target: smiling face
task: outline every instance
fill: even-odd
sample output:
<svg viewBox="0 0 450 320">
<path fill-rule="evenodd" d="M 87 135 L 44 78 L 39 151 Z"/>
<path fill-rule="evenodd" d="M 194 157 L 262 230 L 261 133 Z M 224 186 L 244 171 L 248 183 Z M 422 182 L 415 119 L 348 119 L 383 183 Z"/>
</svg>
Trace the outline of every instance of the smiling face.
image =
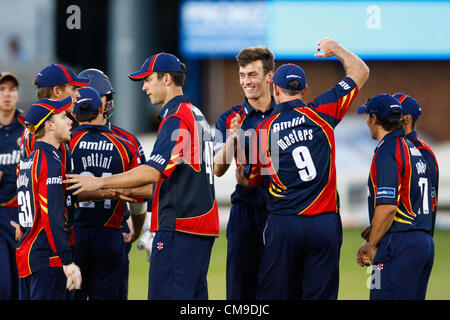
<svg viewBox="0 0 450 320">
<path fill-rule="evenodd" d="M 270 90 L 270 81 L 271 73 L 264 74 L 263 62 L 261 60 L 257 60 L 249 63 L 244 66 L 239 66 L 239 74 L 240 84 L 242 88 L 247 99 L 252 100 L 252 99 L 256 100 L 267 94 Z"/>
<path fill-rule="evenodd" d="M 18 101 L 18 88 L 15 82 L 11 80 L 5 80 L 0 83 L 0 112 L 10 112 L 15 110 L 16 105 Z"/>
<path fill-rule="evenodd" d="M 165 80 L 167 76 L 167 73 L 160 79 L 158 79 L 157 73 L 153 72 L 152 74 L 146 77 L 143 81 L 143 85 L 142 89 L 147 95 L 151 101 L 152 105 L 162 104 L 165 100 L 167 93 L 167 88 L 165 84 Z"/>
</svg>

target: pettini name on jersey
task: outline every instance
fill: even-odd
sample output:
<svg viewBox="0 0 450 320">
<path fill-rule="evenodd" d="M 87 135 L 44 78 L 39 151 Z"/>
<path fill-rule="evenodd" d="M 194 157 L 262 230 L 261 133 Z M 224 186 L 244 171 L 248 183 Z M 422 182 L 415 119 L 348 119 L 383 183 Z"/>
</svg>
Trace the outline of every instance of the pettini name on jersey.
<svg viewBox="0 0 450 320">
<path fill-rule="evenodd" d="M 10 153 L 8 153 L 0 154 L 0 165 L 15 165 L 19 163 L 20 159 L 20 151 L 18 150 L 14 150 Z"/>
<path fill-rule="evenodd" d="M 109 169 L 112 161 L 112 156 L 106 157 L 103 156 L 103 154 L 95 153 L 91 153 L 90 155 L 82 157 L 81 158 L 82 164 L 85 171 L 87 167 L 98 167 L 106 169 Z"/>
</svg>

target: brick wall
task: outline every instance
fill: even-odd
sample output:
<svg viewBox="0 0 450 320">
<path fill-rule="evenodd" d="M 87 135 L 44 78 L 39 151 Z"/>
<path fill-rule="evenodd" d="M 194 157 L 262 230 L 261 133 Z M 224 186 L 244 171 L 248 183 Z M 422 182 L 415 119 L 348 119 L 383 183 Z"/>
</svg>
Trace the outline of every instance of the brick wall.
<svg viewBox="0 0 450 320">
<path fill-rule="evenodd" d="M 420 103 L 423 113 L 417 124 L 418 130 L 424 133 L 437 142 L 450 140 L 450 61 L 367 61 L 370 71 L 370 76 L 348 112 L 355 113 L 358 106 L 362 104 L 370 97 L 379 93 L 390 93 L 403 92 L 412 96 Z M 204 85 L 205 89 L 204 105 L 208 120 L 213 124 L 220 114 L 230 107 L 241 103 L 244 97 L 239 83 L 237 66 L 234 60 L 211 60 L 205 67 Z M 305 71 L 309 88 L 306 94 L 305 100 L 310 101 L 323 92 L 327 90 L 344 77 L 345 73 L 339 61 L 325 61 L 289 61 L 299 64 Z M 220 81 L 214 80 L 219 74 L 224 75 Z M 288 61 L 276 61 L 277 66 Z M 217 89 L 217 84 L 224 84 L 223 88 Z M 210 72 L 212 65 L 216 68 L 215 72 Z"/>
</svg>

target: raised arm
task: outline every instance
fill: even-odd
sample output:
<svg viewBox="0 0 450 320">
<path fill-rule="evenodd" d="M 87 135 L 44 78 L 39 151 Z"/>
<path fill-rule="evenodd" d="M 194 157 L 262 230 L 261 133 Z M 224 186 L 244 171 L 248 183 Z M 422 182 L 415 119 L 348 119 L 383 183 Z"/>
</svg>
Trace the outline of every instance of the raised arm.
<svg viewBox="0 0 450 320">
<path fill-rule="evenodd" d="M 317 51 L 322 51 L 315 54 L 316 57 L 328 57 L 335 56 L 342 62 L 347 76 L 354 80 L 360 90 L 368 78 L 369 74 L 369 69 L 365 62 L 356 55 L 343 47 L 339 43 L 334 40 L 330 38 L 325 38 L 320 40 L 318 44 Z"/>
<path fill-rule="evenodd" d="M 234 118 L 231 120 L 230 129 L 231 134 L 227 137 L 226 141 L 218 152 L 214 155 L 214 174 L 219 177 L 223 175 L 228 169 L 231 163 L 236 152 L 238 130 L 240 129 L 241 118 L 237 113 Z"/>
</svg>

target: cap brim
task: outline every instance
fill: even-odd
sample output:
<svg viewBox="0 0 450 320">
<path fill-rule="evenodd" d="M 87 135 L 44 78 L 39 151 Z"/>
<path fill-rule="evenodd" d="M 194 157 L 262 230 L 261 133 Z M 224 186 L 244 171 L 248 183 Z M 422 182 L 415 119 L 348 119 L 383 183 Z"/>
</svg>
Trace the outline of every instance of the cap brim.
<svg viewBox="0 0 450 320">
<path fill-rule="evenodd" d="M 152 74 L 147 71 L 146 72 L 139 71 L 132 73 L 127 76 L 133 81 L 139 81 L 143 79 L 149 75 Z"/>
<path fill-rule="evenodd" d="M 17 87 L 18 86 L 20 82 L 18 78 L 18 77 L 11 73 L 5 73 L 0 76 L 0 81 L 1 81 L 5 79 L 9 78 L 16 82 Z"/>
<path fill-rule="evenodd" d="M 362 105 L 358 107 L 357 112 L 359 114 L 363 114 L 368 113 L 368 110 L 366 106 L 364 105 Z"/>
<path fill-rule="evenodd" d="M 87 86 L 89 84 L 90 80 L 91 79 L 81 77 L 77 77 L 74 79 L 69 80 L 69 84 L 79 87 Z"/>
<path fill-rule="evenodd" d="M 72 105 L 73 101 L 71 96 L 69 96 L 64 99 L 60 101 L 61 107 L 60 107 L 55 110 L 55 114 L 59 113 L 66 110 L 67 109 Z"/>
</svg>

